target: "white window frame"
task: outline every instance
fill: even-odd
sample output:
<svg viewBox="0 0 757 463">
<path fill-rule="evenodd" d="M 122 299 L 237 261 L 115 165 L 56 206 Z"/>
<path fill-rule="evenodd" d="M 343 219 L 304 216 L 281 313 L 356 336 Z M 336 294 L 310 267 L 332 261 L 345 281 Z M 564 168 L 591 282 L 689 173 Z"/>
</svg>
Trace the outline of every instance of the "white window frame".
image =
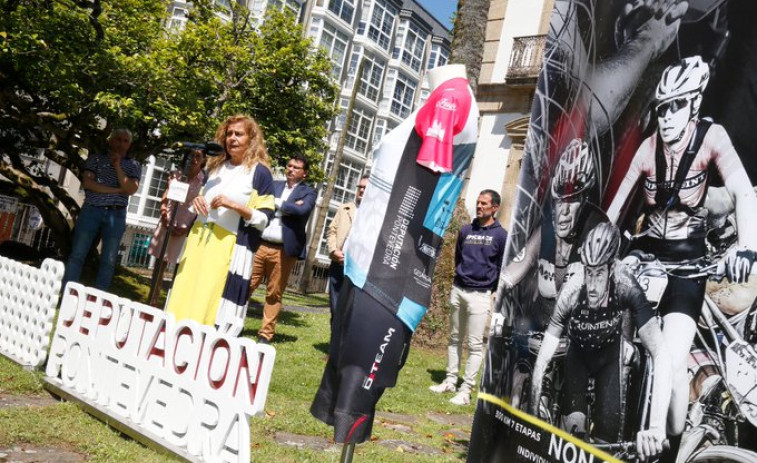
<svg viewBox="0 0 757 463">
<path fill-rule="evenodd" d="M 391 44 L 395 18 L 396 18 L 398 13 L 395 7 L 380 0 L 373 1 L 371 15 L 366 34 L 366 36 L 385 50 L 389 50 Z"/>
<path fill-rule="evenodd" d="M 397 75 L 392 96 L 392 101 L 390 107 L 390 111 L 401 118 L 405 118 L 409 116 L 412 111 L 414 97 L 418 87 L 418 83 L 401 72 Z"/>
<path fill-rule="evenodd" d="M 360 155 L 365 156 L 368 147 L 371 134 L 372 125 L 375 115 L 368 111 L 357 107 L 353 107 L 353 113 L 347 132 L 345 142 L 345 146 L 349 148 Z"/>
<path fill-rule="evenodd" d="M 329 23 L 325 23 L 322 32 L 319 46 L 324 49 L 331 59 L 332 63 L 332 75 L 336 80 L 340 80 L 347 53 L 347 49 L 349 42 L 349 36 L 338 29 Z M 342 45 L 340 57 L 336 44 Z"/>
<path fill-rule="evenodd" d="M 404 42 L 402 48 L 401 61 L 406 65 L 418 73 L 422 66 L 423 58 L 425 50 L 425 40 L 417 29 L 411 25 L 410 25 L 404 35 Z"/>
<path fill-rule="evenodd" d="M 167 29 L 172 30 L 180 31 L 184 29 L 186 25 L 188 13 L 188 9 L 183 7 L 174 6 L 171 11 L 168 22 Z"/>
<path fill-rule="evenodd" d="M 140 202 L 140 198 L 144 196 L 146 198 L 145 207 L 142 213 L 142 217 L 160 219 L 160 204 L 162 200 L 162 196 L 167 187 L 170 174 L 175 168 L 174 164 L 168 159 L 157 157 L 156 158 L 150 179 L 145 178 L 148 169 L 142 168 L 143 175 L 140 181 L 140 190 L 129 198 L 128 212 L 133 213 L 137 213 L 138 207 Z"/>
<path fill-rule="evenodd" d="M 431 69 L 442 66 L 446 65 L 449 59 L 449 51 L 439 44 L 432 43 L 429 58 L 427 69 Z"/>
<path fill-rule="evenodd" d="M 283 11 L 287 10 L 293 13 L 297 19 L 299 17 L 301 9 L 301 4 L 295 0 L 268 0 L 268 8 L 272 7 L 276 7 L 279 11 Z"/>
<path fill-rule="evenodd" d="M 329 0 L 328 10 L 330 11 L 338 17 L 343 21 L 345 21 L 348 25 L 352 25 L 354 19 L 355 11 L 355 0 Z"/>
<path fill-rule="evenodd" d="M 374 102 L 378 101 L 381 95 L 381 84 L 383 80 L 383 74 L 386 68 L 386 63 L 380 58 L 370 53 L 366 53 L 363 57 L 365 62 L 360 80 L 359 94 Z"/>
</svg>

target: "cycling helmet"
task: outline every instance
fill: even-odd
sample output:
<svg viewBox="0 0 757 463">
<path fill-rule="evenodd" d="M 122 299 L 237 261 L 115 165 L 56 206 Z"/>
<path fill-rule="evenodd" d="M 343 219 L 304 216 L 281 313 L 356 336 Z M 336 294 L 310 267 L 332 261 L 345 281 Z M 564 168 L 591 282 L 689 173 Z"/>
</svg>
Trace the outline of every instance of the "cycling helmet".
<svg viewBox="0 0 757 463">
<path fill-rule="evenodd" d="M 563 199 L 567 199 L 585 192 L 593 186 L 596 179 L 593 159 L 589 150 L 587 143 L 578 138 L 570 142 L 561 155 L 553 175 L 551 190 L 553 198 Z"/>
<path fill-rule="evenodd" d="M 663 72 L 655 93 L 655 100 L 658 105 L 671 100 L 683 97 L 693 98 L 697 96 L 701 96 L 708 83 L 710 74 L 708 65 L 702 61 L 701 56 L 691 56 L 683 59 L 677 63 L 666 68 Z M 693 109 L 692 114 L 696 114 L 699 108 L 697 104 Z"/>
<path fill-rule="evenodd" d="M 602 222 L 595 226 L 587 235 L 583 243 L 581 250 L 581 258 L 584 266 L 595 267 L 611 262 L 616 256 L 620 245 L 620 234 L 618 228 L 613 224 L 606 222 Z"/>
</svg>

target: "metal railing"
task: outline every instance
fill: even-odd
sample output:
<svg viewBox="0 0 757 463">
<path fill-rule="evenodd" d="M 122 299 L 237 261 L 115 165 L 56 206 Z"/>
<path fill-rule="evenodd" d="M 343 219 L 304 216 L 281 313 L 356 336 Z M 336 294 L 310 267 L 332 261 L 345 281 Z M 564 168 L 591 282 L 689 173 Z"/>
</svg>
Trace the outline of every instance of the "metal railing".
<svg viewBox="0 0 757 463">
<path fill-rule="evenodd" d="M 33 228 L 29 225 L 31 216 L 38 213 L 32 205 L 24 203 L 19 203 L 13 215 L 9 218 L 13 222 L 5 224 L 9 227 L 9 232 L 6 237 L 8 241 L 20 243 L 29 247 L 46 255 L 54 255 L 56 248 L 50 229 L 43 224 L 37 228 Z"/>
<path fill-rule="evenodd" d="M 327 264 L 322 264 L 316 261 L 313 265 L 312 272 L 312 277 L 309 283 L 308 292 L 311 293 L 326 293 L 328 286 L 328 274 L 329 268 Z M 290 275 L 287 287 L 293 289 L 299 289 L 299 284 L 302 276 L 305 260 L 297 261 Z"/>
<path fill-rule="evenodd" d="M 506 83 L 511 84 L 531 84 L 535 83 L 541 68 L 546 42 L 546 35 L 537 35 L 533 36 L 526 36 L 514 38 L 513 46 L 506 78 Z"/>
</svg>

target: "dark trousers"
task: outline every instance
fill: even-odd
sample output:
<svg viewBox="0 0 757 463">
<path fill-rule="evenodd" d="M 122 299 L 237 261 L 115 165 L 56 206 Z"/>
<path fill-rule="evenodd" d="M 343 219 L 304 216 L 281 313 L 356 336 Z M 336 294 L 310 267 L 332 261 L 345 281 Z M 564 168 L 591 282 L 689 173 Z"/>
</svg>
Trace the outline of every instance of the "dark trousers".
<svg viewBox="0 0 757 463">
<path fill-rule="evenodd" d="M 335 317 L 339 294 L 344 280 L 344 266 L 336 262 L 332 261 L 329 268 L 329 296 L 331 320 L 332 326 Z"/>
<path fill-rule="evenodd" d="M 71 252 L 67 262 L 63 280 L 63 286 L 70 281 L 79 281 L 86 258 L 99 233 L 102 241 L 101 258 L 94 286 L 98 289 L 108 292 L 117 262 L 118 248 L 126 228 L 126 207 L 99 207 L 85 204 L 82 208 L 77 219 L 73 235 Z"/>
</svg>

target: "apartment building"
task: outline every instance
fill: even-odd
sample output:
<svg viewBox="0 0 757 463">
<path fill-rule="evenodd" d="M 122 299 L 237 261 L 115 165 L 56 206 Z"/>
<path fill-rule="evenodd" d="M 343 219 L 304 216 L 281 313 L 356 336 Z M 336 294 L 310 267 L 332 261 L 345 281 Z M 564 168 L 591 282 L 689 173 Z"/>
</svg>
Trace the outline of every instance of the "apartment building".
<svg viewBox="0 0 757 463">
<path fill-rule="evenodd" d="M 329 207 L 324 229 L 317 231 L 321 244 L 316 258 L 323 263 L 328 262 L 323 232 L 330 222 L 339 203 L 353 200 L 357 182 L 362 174 L 370 169 L 372 151 L 383 135 L 397 126 L 426 100 L 430 92 L 425 79 L 426 70 L 447 64 L 449 56 L 451 35 L 448 29 L 413 0 L 315 0 L 307 3 L 303 21 L 308 35 L 329 54 L 333 63 L 333 76 L 340 86 L 339 106 L 343 109 L 332 125 L 328 152 L 325 158 L 325 172 L 331 172 L 339 139 L 346 129 L 345 145 L 335 180 L 334 193 L 329 204 L 318 207 Z M 358 86 L 349 127 L 345 127 L 346 112 L 354 85 Z M 364 67 L 361 76 L 356 75 L 361 61 Z"/>
</svg>

